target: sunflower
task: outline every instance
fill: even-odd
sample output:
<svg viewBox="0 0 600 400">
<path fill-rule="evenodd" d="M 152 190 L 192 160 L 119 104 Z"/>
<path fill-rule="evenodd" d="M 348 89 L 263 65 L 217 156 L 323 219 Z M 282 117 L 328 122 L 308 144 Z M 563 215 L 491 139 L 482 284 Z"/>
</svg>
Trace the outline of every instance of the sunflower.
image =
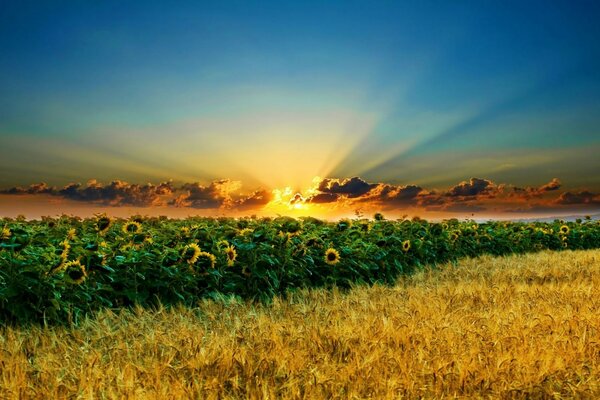
<svg viewBox="0 0 600 400">
<path fill-rule="evenodd" d="M 64 263 L 67 259 L 69 254 L 69 251 L 71 247 L 68 241 L 65 239 L 60 243 L 63 247 L 63 249 L 60 256 Z"/>
<path fill-rule="evenodd" d="M 217 241 L 216 247 L 221 251 L 223 251 L 230 246 L 229 242 L 228 241 L 223 239 L 218 242 Z"/>
<path fill-rule="evenodd" d="M 254 230 L 250 228 L 244 228 L 238 231 L 238 235 L 243 236 L 250 235 Z"/>
<path fill-rule="evenodd" d="M 237 253 L 233 245 L 231 245 L 226 248 L 225 247 L 224 253 L 226 254 L 227 258 L 227 265 L 229 266 L 233 266 L 235 261 L 237 257 Z"/>
<path fill-rule="evenodd" d="M 11 235 L 11 229 L 5 226 L 0 233 L 0 239 L 9 239 Z"/>
<path fill-rule="evenodd" d="M 142 227 L 140 223 L 136 221 L 129 221 L 123 225 L 122 230 L 124 233 L 129 234 L 133 234 L 140 233 L 142 229 Z"/>
<path fill-rule="evenodd" d="M 131 242 L 125 244 L 118 249 L 123 252 L 127 252 L 133 249 L 135 249 L 135 245 Z"/>
<path fill-rule="evenodd" d="M 316 236 L 311 236 L 313 237 L 308 237 L 306 241 L 306 246 L 311 247 L 318 246 L 322 243 L 322 239 Z"/>
<path fill-rule="evenodd" d="M 404 252 L 408 252 L 409 251 L 411 247 L 411 243 L 410 240 L 406 240 L 402 242 L 402 248 Z"/>
<path fill-rule="evenodd" d="M 208 252 L 202 251 L 198 254 L 198 264 L 203 265 L 205 265 L 207 262 L 210 267 L 214 269 L 216 264 L 216 257 L 212 254 Z"/>
<path fill-rule="evenodd" d="M 568 226 L 566 225 L 562 225 L 560 228 L 560 233 L 565 235 L 569 233 L 570 230 Z"/>
<path fill-rule="evenodd" d="M 105 215 L 102 215 L 97 218 L 96 223 L 96 230 L 101 234 L 103 234 L 107 232 L 110 227 L 112 223 L 112 222 L 111 218 Z"/>
<path fill-rule="evenodd" d="M 72 228 L 68 230 L 67 234 L 67 238 L 68 240 L 72 240 L 76 239 L 76 229 L 74 228 Z"/>
<path fill-rule="evenodd" d="M 339 253 L 336 249 L 332 248 L 328 248 L 325 253 L 324 259 L 327 264 L 331 265 L 335 265 L 340 261 L 340 257 Z"/>
<path fill-rule="evenodd" d="M 195 263 L 202 252 L 200 248 L 197 244 L 193 243 L 184 247 L 182 255 L 182 258 L 190 265 Z"/>
<path fill-rule="evenodd" d="M 70 283 L 76 284 L 80 284 L 86 279 L 87 275 L 85 268 L 78 260 L 74 260 L 64 264 L 63 269 L 65 271 L 65 275 L 67 279 Z"/>
</svg>

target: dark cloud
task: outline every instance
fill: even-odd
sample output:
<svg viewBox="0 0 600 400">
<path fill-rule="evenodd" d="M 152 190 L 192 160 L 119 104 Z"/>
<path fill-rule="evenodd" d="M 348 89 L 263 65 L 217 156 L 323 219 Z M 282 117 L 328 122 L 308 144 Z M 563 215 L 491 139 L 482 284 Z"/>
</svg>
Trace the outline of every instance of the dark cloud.
<svg viewBox="0 0 600 400">
<path fill-rule="evenodd" d="M 199 183 L 186 183 L 179 188 L 186 193 L 180 194 L 169 203 L 178 207 L 188 207 L 200 209 L 234 209 L 245 210 L 255 208 L 260 208 L 272 200 L 272 192 L 265 190 L 258 190 L 248 195 L 240 195 L 234 196 L 234 194 L 241 186 L 240 182 L 225 179 L 214 181 L 206 186 Z"/>
<path fill-rule="evenodd" d="M 116 180 L 107 185 L 103 185 L 95 180 L 90 180 L 85 187 L 79 183 L 72 183 L 60 188 L 48 186 L 46 183 L 33 184 L 27 188 L 15 187 L 0 191 L 0 194 L 31 194 L 35 195 L 46 194 L 76 201 L 97 203 L 105 205 L 120 206 L 137 206 L 144 207 L 148 206 L 159 205 L 163 203 L 162 196 L 167 196 L 173 193 L 173 189 L 170 182 L 165 182 L 158 185 L 148 184 L 143 185 L 135 184 L 130 184 L 124 181 Z"/>
<path fill-rule="evenodd" d="M 569 191 L 563 193 L 556 199 L 555 204 L 568 205 L 600 205 L 600 194 L 596 194 L 588 191 L 571 192 L 567 192 Z"/>
<path fill-rule="evenodd" d="M 116 180 L 107 185 L 103 185 L 95 180 L 90 180 L 85 187 L 77 183 L 70 184 L 58 190 L 54 189 L 52 194 L 60 196 L 67 199 L 78 201 L 98 203 L 106 205 L 119 206 L 138 206 L 142 207 L 155 206 L 165 204 L 162 196 L 166 196 L 173 193 L 172 183 L 168 182 L 164 182 L 158 185 L 148 183 L 144 185 L 134 184 L 130 184 L 124 181 Z"/>
<path fill-rule="evenodd" d="M 316 189 L 317 193 L 308 198 L 306 202 L 321 204 L 337 202 L 350 203 L 373 203 L 385 208 L 394 207 L 400 205 L 409 205 L 417 203 L 417 198 L 425 189 L 415 185 L 400 186 L 381 183 L 369 183 L 358 177 L 353 177 L 347 179 L 329 178 L 322 180 L 318 185 Z"/>
<path fill-rule="evenodd" d="M 539 197 L 547 193 L 559 190 L 562 185 L 559 179 L 553 178 L 551 181 L 539 187 L 527 187 L 523 188 L 517 187 L 512 187 L 512 191 L 508 193 L 510 197 L 522 198 L 526 200 L 535 197 Z"/>
<path fill-rule="evenodd" d="M 385 191 L 385 197 L 382 198 L 386 201 L 397 203 L 412 203 L 416 200 L 418 195 L 422 193 L 424 189 L 418 186 L 414 185 L 409 185 L 407 186 L 390 188 L 390 189 Z"/>
<path fill-rule="evenodd" d="M 478 196 L 484 194 L 489 194 L 495 186 L 493 182 L 485 179 L 475 178 L 471 178 L 469 182 L 462 182 L 457 185 L 453 187 L 447 192 L 447 196 Z"/>
<path fill-rule="evenodd" d="M 2 190 L 0 190 L 0 194 L 10 194 L 14 195 L 25 194 L 53 194 L 54 188 L 49 186 L 45 183 L 41 182 L 42 183 L 33 184 L 26 188 L 20 187 L 14 187 Z"/>
<path fill-rule="evenodd" d="M 426 208 L 429 207 L 441 206 L 445 204 L 448 200 L 448 199 L 441 196 L 435 193 L 432 193 L 426 196 L 422 196 L 419 200 L 419 205 Z"/>
<path fill-rule="evenodd" d="M 289 204 L 292 205 L 302 203 L 306 202 L 305 201 L 305 198 L 299 193 L 297 193 L 290 199 Z"/>
<path fill-rule="evenodd" d="M 553 178 L 550 182 L 546 184 L 539 187 L 538 190 L 540 192 L 554 191 L 560 189 L 561 185 L 561 181 L 556 178 Z"/>
<path fill-rule="evenodd" d="M 423 193 L 424 189 L 415 185 L 399 186 L 379 183 L 374 186 L 367 194 L 357 199 L 357 201 L 364 202 L 374 202 L 386 207 L 393 207 L 399 205 L 409 205 L 416 204 L 419 194 Z"/>
<path fill-rule="evenodd" d="M 188 192 L 185 194 L 181 194 L 174 200 L 169 203 L 179 207 L 188 207 L 202 209 L 220 208 L 232 203 L 231 194 L 232 189 L 238 186 L 229 180 L 219 180 L 212 182 L 209 186 L 204 186 L 199 183 L 185 183 L 180 189 Z"/>
<path fill-rule="evenodd" d="M 349 198 L 355 198 L 363 195 L 370 191 L 373 188 L 377 186 L 377 184 L 370 184 L 358 177 L 352 177 L 352 178 L 340 180 L 328 178 L 323 180 L 319 183 L 318 190 L 323 193 L 338 194 L 347 196 Z"/>
<path fill-rule="evenodd" d="M 234 208 L 242 210 L 258 208 L 265 205 L 271 201 L 273 197 L 271 192 L 266 190 L 257 190 L 248 196 L 240 199 L 236 200 L 234 204 Z"/>
<path fill-rule="evenodd" d="M 332 193 L 319 193 L 308 198 L 306 202 L 315 203 L 330 203 L 338 201 L 339 195 Z"/>
<path fill-rule="evenodd" d="M 426 192 L 423 189 L 416 198 L 418 206 L 430 211 L 463 212 L 477 212 L 487 210 L 483 203 L 497 197 L 503 193 L 504 186 L 495 184 L 493 181 L 479 178 L 470 178 L 470 180 L 461 182 L 446 191 L 439 192 L 435 191 Z"/>
</svg>

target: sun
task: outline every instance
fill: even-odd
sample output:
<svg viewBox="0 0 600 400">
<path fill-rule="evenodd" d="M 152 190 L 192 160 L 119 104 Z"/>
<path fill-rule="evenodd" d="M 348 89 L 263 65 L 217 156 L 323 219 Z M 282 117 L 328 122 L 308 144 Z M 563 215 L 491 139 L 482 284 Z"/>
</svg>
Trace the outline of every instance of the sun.
<svg viewBox="0 0 600 400">
<path fill-rule="evenodd" d="M 292 208 L 295 210 L 300 210 L 308 208 L 306 204 L 302 203 L 296 203 L 292 205 Z"/>
</svg>

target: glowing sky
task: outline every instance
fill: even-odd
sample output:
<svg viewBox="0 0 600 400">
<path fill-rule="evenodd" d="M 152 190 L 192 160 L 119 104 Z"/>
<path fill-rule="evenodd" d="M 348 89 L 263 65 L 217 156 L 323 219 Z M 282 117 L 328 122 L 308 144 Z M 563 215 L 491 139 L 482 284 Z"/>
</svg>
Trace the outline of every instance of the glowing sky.
<svg viewBox="0 0 600 400">
<path fill-rule="evenodd" d="M 0 216 L 26 211 L 33 215 L 73 210 L 84 203 L 96 209 L 123 207 L 153 207 L 173 213 L 201 212 L 216 214 L 235 209 L 238 214 L 261 211 L 330 214 L 362 209 L 395 212 L 485 212 L 491 216 L 504 212 L 595 212 L 600 210 L 600 3 L 592 1 L 404 2 L 397 1 L 283 2 L 254 1 L 176 2 L 17 2 L 0 7 Z M 142 188 L 143 202 L 135 185 L 169 183 L 168 194 Z M 452 196 L 461 184 L 474 185 L 474 194 Z M 336 178 L 343 192 L 335 193 L 321 183 Z M 39 191 L 28 186 L 42 182 L 52 189 Z M 561 184 L 551 190 L 540 190 L 555 179 Z M 74 191 L 63 191 L 71 183 L 83 183 Z M 287 207 L 273 207 L 274 198 Z"/>
</svg>

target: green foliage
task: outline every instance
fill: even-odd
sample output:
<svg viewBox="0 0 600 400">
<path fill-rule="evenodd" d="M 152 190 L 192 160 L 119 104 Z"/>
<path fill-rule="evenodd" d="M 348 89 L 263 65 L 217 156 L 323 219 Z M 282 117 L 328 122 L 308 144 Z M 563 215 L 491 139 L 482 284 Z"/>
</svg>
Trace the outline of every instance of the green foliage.
<svg viewBox="0 0 600 400">
<path fill-rule="evenodd" d="M 268 301 L 275 295 L 285 295 L 296 288 L 315 287 L 349 287 L 357 283 L 380 283 L 393 284 L 399 275 L 411 273 L 415 268 L 483 254 L 499 255 L 543 250 L 587 249 L 600 247 L 600 224 L 596 221 L 536 223 L 487 222 L 480 224 L 470 221 L 447 220 L 440 223 L 431 223 L 421 219 L 391 221 L 383 218 L 344 220 L 329 223 L 312 218 L 295 219 L 287 217 L 257 219 L 193 218 L 182 220 L 136 217 L 129 220 L 111 220 L 105 216 L 85 220 L 64 216 L 36 221 L 0 219 L 0 323 L 8 324 L 30 322 L 57 323 L 76 323 L 84 315 L 102 308 L 116 308 L 137 305 L 148 307 L 179 304 L 194 305 L 202 298 L 218 298 L 230 296 Z M 334 249 L 338 256 L 326 259 L 327 249 Z"/>
</svg>

